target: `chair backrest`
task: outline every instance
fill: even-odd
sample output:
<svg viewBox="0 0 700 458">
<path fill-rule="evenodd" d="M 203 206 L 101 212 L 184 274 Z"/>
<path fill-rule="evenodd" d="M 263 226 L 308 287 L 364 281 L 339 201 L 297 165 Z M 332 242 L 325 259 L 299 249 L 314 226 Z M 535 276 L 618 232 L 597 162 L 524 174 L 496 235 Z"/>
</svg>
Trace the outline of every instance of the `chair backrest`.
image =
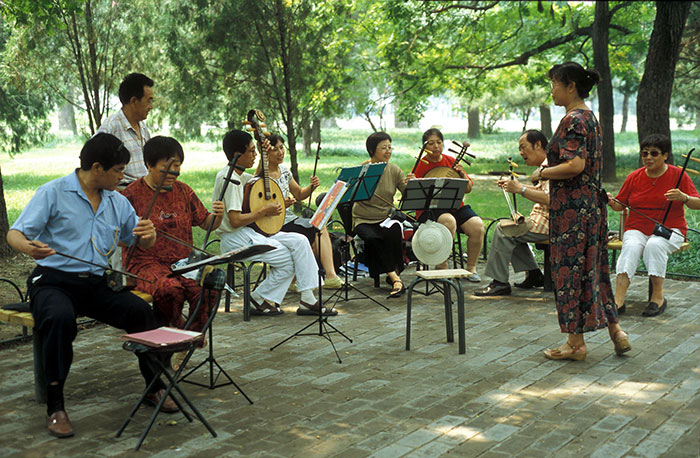
<svg viewBox="0 0 700 458">
<path fill-rule="evenodd" d="M 343 225 L 347 234 L 354 237 L 355 233 L 354 235 L 352 220 L 352 210 L 353 202 L 346 202 L 338 205 L 336 208 L 341 219 Z"/>
</svg>

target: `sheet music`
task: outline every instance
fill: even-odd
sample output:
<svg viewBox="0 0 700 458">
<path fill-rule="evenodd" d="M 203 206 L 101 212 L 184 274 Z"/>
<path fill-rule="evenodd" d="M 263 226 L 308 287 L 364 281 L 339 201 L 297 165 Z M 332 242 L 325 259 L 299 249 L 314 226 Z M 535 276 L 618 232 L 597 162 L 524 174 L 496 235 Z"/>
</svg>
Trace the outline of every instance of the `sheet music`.
<svg viewBox="0 0 700 458">
<path fill-rule="evenodd" d="M 339 180 L 335 182 L 331 189 L 326 194 L 323 200 L 310 220 L 310 224 L 317 229 L 323 228 L 327 223 L 344 194 L 349 188 L 348 183 Z"/>
</svg>

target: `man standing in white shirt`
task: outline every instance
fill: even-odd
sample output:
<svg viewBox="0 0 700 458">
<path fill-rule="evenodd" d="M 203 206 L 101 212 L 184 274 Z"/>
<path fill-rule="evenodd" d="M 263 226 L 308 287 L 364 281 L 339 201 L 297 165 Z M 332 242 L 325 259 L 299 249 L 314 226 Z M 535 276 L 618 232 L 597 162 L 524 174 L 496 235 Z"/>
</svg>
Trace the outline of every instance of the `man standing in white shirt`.
<svg viewBox="0 0 700 458">
<path fill-rule="evenodd" d="M 144 122 L 153 106 L 153 91 L 154 81 L 145 75 L 138 73 L 131 73 L 124 78 L 119 87 L 118 95 L 123 107 L 107 118 L 99 128 L 97 133 L 103 132 L 112 134 L 121 140 L 130 153 L 130 160 L 124 171 L 124 181 L 120 184 L 119 189 L 144 176 L 148 173 L 144 163 L 142 150 L 145 143 L 149 140 L 151 136 Z"/>
</svg>

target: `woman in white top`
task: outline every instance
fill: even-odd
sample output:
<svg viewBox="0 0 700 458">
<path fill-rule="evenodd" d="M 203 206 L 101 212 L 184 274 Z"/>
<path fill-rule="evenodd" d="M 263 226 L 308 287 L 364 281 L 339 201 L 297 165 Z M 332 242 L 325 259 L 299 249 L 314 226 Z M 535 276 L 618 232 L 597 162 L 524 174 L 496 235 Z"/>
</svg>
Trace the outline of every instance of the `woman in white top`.
<svg viewBox="0 0 700 458">
<path fill-rule="evenodd" d="M 297 201 L 301 202 L 309 197 L 315 188 L 321 184 L 318 176 L 311 176 L 309 185 L 303 188 L 299 185 L 288 168 L 283 163 L 285 155 L 285 148 L 283 138 L 275 133 L 267 137 L 273 149 L 268 153 L 268 175 L 278 183 L 285 199 L 286 213 L 282 231 L 302 234 L 307 238 L 317 259 L 319 255 L 317 230 L 310 225 L 308 218 L 300 218 L 291 211 L 290 207 Z M 338 289 L 342 288 L 342 283 L 335 270 L 331 241 L 327 230 L 324 226 L 321 232 L 321 254 L 320 261 L 325 273 L 324 289 Z M 257 172 L 262 172 L 259 164 Z"/>
</svg>

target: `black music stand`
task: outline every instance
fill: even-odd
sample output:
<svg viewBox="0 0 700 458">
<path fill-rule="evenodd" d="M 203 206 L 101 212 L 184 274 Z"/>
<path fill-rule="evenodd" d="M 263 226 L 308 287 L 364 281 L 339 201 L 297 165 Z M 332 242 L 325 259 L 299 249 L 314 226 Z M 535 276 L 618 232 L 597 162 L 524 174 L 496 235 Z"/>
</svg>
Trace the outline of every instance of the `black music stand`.
<svg viewBox="0 0 700 458">
<path fill-rule="evenodd" d="M 426 211 L 432 209 L 459 209 L 461 204 L 469 182 L 469 179 L 453 178 L 418 178 L 416 179 L 408 180 L 401 204 L 401 211 L 408 211 L 413 210 L 420 211 Z"/>
<path fill-rule="evenodd" d="M 349 188 L 343 196 L 339 203 L 354 203 L 371 199 L 375 192 L 379 181 L 383 173 L 387 163 L 369 163 L 359 166 L 342 168 L 337 180 L 348 182 Z M 335 297 L 334 307 L 341 298 L 341 294 L 344 294 L 344 301 L 360 299 L 363 297 L 350 298 L 348 294 L 350 289 L 354 290 L 362 296 L 389 311 L 390 309 L 353 285 L 349 283 L 348 276 L 348 269 L 346 263 L 344 275 L 344 285 L 342 289 L 338 290 L 331 295 L 328 300 L 329 302 Z M 348 238 L 350 229 L 343 224 L 346 238 Z M 346 244 L 346 250 L 350 249 Z"/>
<path fill-rule="evenodd" d="M 213 353 L 214 342 L 213 337 L 213 323 L 204 329 L 208 332 L 209 343 L 208 354 L 207 358 L 196 366 L 180 377 L 178 381 L 185 382 L 212 390 L 224 386 L 233 385 L 252 405 L 253 402 L 228 374 L 216 360 Z M 269 245 L 251 245 L 251 246 L 235 250 L 189 264 L 178 269 L 174 269 L 171 275 L 179 275 L 207 265 L 214 265 L 225 264 L 242 260 L 247 257 L 266 252 L 276 248 Z M 187 378 L 205 364 L 209 365 L 209 380 L 208 384 L 187 380 Z M 201 307 L 205 291 L 203 287 L 202 292 L 195 308 L 191 313 L 185 327 L 188 328 Z M 218 309 L 218 300 L 220 297 L 220 291 L 212 308 L 209 320 L 212 320 Z M 216 383 L 220 375 L 223 374 L 229 382 Z M 218 369 L 218 373 L 214 376 L 214 365 Z"/>
<path fill-rule="evenodd" d="M 426 211 L 432 209 L 455 210 L 460 208 L 469 180 L 457 178 L 446 178 L 420 178 L 409 180 L 404 191 L 401 206 L 401 211 Z M 425 295 L 432 294 L 432 290 L 428 290 L 427 283 Z"/>
<path fill-rule="evenodd" d="M 192 423 L 192 418 L 171 391 L 175 390 L 215 438 L 216 433 L 199 411 L 177 384 L 184 379 L 181 374 L 196 348 L 196 341 L 190 341 L 154 347 L 133 341 L 128 341 L 123 344 L 124 349 L 143 355 L 154 370 L 154 378 L 146 388 L 122 425 L 116 433 L 116 438 L 120 436 L 155 384 L 164 375 L 168 381 L 163 397 L 156 406 L 148 424 L 142 433 L 135 449 L 139 449 L 153 425 L 165 400 L 170 396 L 188 421 Z M 232 251 L 184 266 L 173 270 L 171 276 L 182 274 L 196 269 L 200 267 L 224 264 L 257 254 L 269 251 L 276 248 L 268 245 L 254 245 Z M 211 291 L 216 291 L 216 299 L 210 304 L 211 308 L 208 319 L 201 334 L 209 333 L 211 339 L 211 326 L 217 311 L 222 289 L 226 281 L 226 274 L 218 268 L 204 274 L 205 278 L 202 285 L 202 292 L 196 308 L 188 321 L 188 325 L 201 306 L 203 295 Z M 179 368 L 172 374 L 168 371 L 167 363 L 172 354 L 180 351 L 187 351 L 185 357 Z M 215 360 L 210 345 L 210 356 L 207 360 L 210 364 L 210 374 L 214 373 L 212 363 L 216 365 L 246 398 L 252 405 L 252 402 L 225 372 Z M 210 386 L 211 390 L 217 386 Z"/>
<path fill-rule="evenodd" d="M 325 271 L 321 263 L 318 263 L 319 293 L 318 303 L 319 305 L 318 316 L 314 321 L 309 324 L 270 348 L 271 351 L 295 337 L 307 335 L 317 335 L 322 337 L 329 341 L 335 353 L 339 363 L 343 363 L 331 338 L 331 333 L 337 333 L 346 339 L 351 343 L 354 341 L 328 322 L 329 315 L 324 315 L 323 308 L 323 292 L 322 281 Z M 310 220 L 311 227 L 315 228 L 318 242 L 319 260 L 321 256 L 322 247 L 321 240 L 321 231 L 331 217 L 335 209 L 350 186 L 343 181 L 337 180 L 325 197 Z M 319 323 L 318 333 L 306 333 L 304 332 L 316 323 Z M 333 330 L 327 330 L 328 326 Z"/>
</svg>

